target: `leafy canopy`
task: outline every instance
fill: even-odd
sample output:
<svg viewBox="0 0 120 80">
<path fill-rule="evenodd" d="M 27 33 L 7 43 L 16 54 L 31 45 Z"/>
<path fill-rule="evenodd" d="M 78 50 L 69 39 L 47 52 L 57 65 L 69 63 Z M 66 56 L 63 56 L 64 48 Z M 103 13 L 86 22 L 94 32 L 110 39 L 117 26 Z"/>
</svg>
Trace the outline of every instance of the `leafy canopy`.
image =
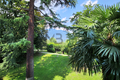
<svg viewBox="0 0 120 80">
<path fill-rule="evenodd" d="M 85 5 L 85 10 L 81 11 L 83 12 L 76 12 L 78 13 L 74 14 L 74 18 L 71 19 L 71 22 L 73 22 L 73 27 L 70 29 L 73 30 L 73 34 L 70 36 L 73 36 L 68 38 L 71 39 L 75 40 L 77 37 L 75 45 L 74 43 L 73 45 L 72 52 L 72 56 L 70 62 L 73 66 L 78 71 L 84 70 L 84 72 L 87 72 L 87 68 L 90 75 L 91 74 L 94 72 L 96 73 L 99 72 L 102 68 L 103 75 L 103 79 L 106 80 L 119 80 L 120 78 L 120 68 L 119 70 L 120 64 L 119 65 L 120 61 L 119 55 L 120 51 L 119 47 L 120 47 L 119 41 L 120 41 L 119 33 L 120 25 L 120 16 L 119 18 L 120 12 L 120 7 L 119 9 L 120 3 L 117 3 L 116 5 L 104 7 L 104 6 L 97 5 L 91 6 L 92 5 L 86 6 Z"/>
</svg>

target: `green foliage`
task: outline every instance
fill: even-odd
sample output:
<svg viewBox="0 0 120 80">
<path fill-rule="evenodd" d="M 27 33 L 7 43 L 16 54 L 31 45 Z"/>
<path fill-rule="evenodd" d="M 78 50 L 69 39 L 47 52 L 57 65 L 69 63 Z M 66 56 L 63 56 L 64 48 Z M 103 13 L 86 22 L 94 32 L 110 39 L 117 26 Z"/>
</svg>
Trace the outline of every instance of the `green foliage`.
<svg viewBox="0 0 120 80">
<path fill-rule="evenodd" d="M 58 41 L 54 38 L 49 39 L 51 40 L 47 40 L 47 45 L 52 45 L 56 52 L 56 50 L 59 50 L 60 52 L 61 48 L 61 44 L 59 44 L 55 43 Z"/>
<path fill-rule="evenodd" d="M 22 54 L 25 54 L 28 47 L 30 47 L 30 41 L 27 41 L 27 40 L 23 38 L 23 39 L 20 40 L 20 41 L 12 43 L 10 43 L 6 44 L 8 43 L 0 45 L 2 48 L 2 56 L 3 58 L 4 56 L 3 61 L 2 67 L 7 68 L 12 68 L 16 66 L 17 66 L 17 62 L 20 63 L 18 62 L 22 59 L 21 58 L 17 58 Z"/>
<path fill-rule="evenodd" d="M 61 51 L 62 49 L 62 44 L 56 44 L 54 43 L 53 45 L 55 49 Z"/>
<path fill-rule="evenodd" d="M 67 48 L 67 42 L 62 42 L 64 43 L 59 44 L 55 42 L 55 43 L 51 40 L 46 41 L 48 42 L 48 45 L 53 45 L 53 49 L 54 47 L 55 51 L 59 51 L 63 53 L 65 48 Z M 54 41 L 56 41 L 55 38 Z M 66 50 L 65 51 L 67 54 Z"/>
<path fill-rule="evenodd" d="M 119 31 L 120 27 L 119 20 L 120 19 L 117 13 L 119 13 L 120 15 L 120 11 L 118 7 L 118 6 L 120 3 L 117 4 L 112 6 L 106 7 L 98 5 L 92 7 L 94 8 L 92 10 L 90 5 L 90 10 L 88 6 L 85 11 L 84 9 L 83 12 L 79 12 L 79 16 L 77 12 L 72 20 L 74 22 L 73 29 L 72 27 L 73 34 L 72 35 L 68 35 L 69 39 L 74 41 L 75 39 L 76 41 L 75 43 L 71 45 L 72 49 L 71 48 L 72 57 L 70 61 L 70 65 L 71 63 L 75 69 L 78 71 L 84 70 L 84 72 L 87 72 L 87 68 L 89 73 L 91 76 L 93 72 L 97 73 L 98 72 L 102 69 L 103 75 L 103 79 L 106 80 L 119 80 L 120 78 L 120 68 L 119 70 L 120 64 L 119 65 L 120 61 L 119 56 L 120 51 L 119 46 L 120 48 L 119 37 Z M 85 22 L 85 19 L 83 18 L 86 18 L 88 22 L 85 24 L 80 24 L 81 22 Z M 88 16 L 83 14 L 87 13 L 86 12 L 90 15 Z M 91 21 L 92 19 L 92 25 L 87 24 L 90 23 L 91 23 L 90 19 Z M 78 16 L 76 20 L 75 16 Z M 115 18 L 114 16 L 117 14 L 117 15 Z"/>
<path fill-rule="evenodd" d="M 12 68 L 18 66 L 18 62 L 19 64 L 22 60 L 22 54 L 26 53 L 27 48 L 30 46 L 30 42 L 25 39 L 26 35 L 27 26 L 26 24 L 28 20 L 28 16 L 24 15 L 23 15 L 20 17 L 15 17 L 14 19 L 14 16 L 9 15 L 9 17 L 5 14 L 0 15 L 2 16 L 6 15 L 7 16 L 3 18 L 5 19 L 1 18 L 0 17 L 0 21 L 2 24 L 0 26 L 1 30 L 0 41 L 0 49 L 1 47 L 0 52 L 1 52 L 0 55 L 1 55 L 3 59 L 2 68 Z M 20 56 L 21 56 L 21 58 L 17 58 Z"/>
<path fill-rule="evenodd" d="M 3 59 L 2 67 L 7 68 L 12 68 L 18 65 L 17 63 L 21 62 L 22 56 L 24 56 L 23 53 L 26 53 L 27 48 L 31 47 L 30 46 L 30 42 L 26 40 L 28 31 L 27 29 L 28 27 L 28 22 L 29 16 L 28 18 L 29 4 L 29 0 L 28 2 L 24 0 L 0 0 L 0 55 L 2 55 Z M 75 0 L 62 0 L 64 1 L 58 0 L 57 1 L 51 0 L 41 0 L 41 6 L 39 8 L 35 6 L 34 5 L 34 9 L 40 11 L 42 14 L 44 16 L 40 16 L 37 12 L 35 15 L 32 15 L 35 17 L 34 22 L 35 28 L 37 25 L 41 25 L 43 26 L 47 24 L 48 25 L 51 27 L 67 27 L 61 23 L 63 23 L 66 21 L 62 21 L 56 17 L 58 16 L 48 7 L 51 7 L 51 3 L 53 3 L 54 1 L 55 5 L 53 6 L 57 6 L 60 5 L 69 7 L 70 6 L 75 6 L 76 2 Z M 42 29 L 40 32 L 38 28 L 36 28 L 34 32 L 35 32 L 35 47 L 38 49 L 42 49 L 43 46 L 46 40 L 46 37 L 44 35 L 46 34 L 45 29 Z M 42 13 L 45 9 L 46 7 L 50 13 L 53 17 L 52 19 L 49 15 Z M 50 50 L 55 51 L 53 48 Z"/>
<path fill-rule="evenodd" d="M 22 39 L 20 39 L 20 41 L 12 43 L 8 43 L 2 44 L 0 45 L 2 48 L 2 57 L 4 57 L 3 60 L 2 67 L 5 68 L 12 68 L 18 66 L 17 62 L 18 63 L 19 63 L 23 60 L 20 60 L 23 58 L 18 58 L 20 55 L 25 54 L 28 47 L 30 47 L 30 41 L 28 41 L 24 38 Z"/>
<path fill-rule="evenodd" d="M 51 42 L 50 42 L 46 45 L 52 45 L 56 52 L 57 51 L 64 51 L 65 47 L 67 47 L 67 44 L 63 42 L 64 43 L 59 44 Z"/>
<path fill-rule="evenodd" d="M 49 52 L 53 52 L 54 54 L 55 50 L 54 48 L 48 48 L 47 51 Z"/>
<path fill-rule="evenodd" d="M 68 54 L 69 54 L 70 48 L 69 47 L 65 47 L 65 49 L 63 51 L 67 53 Z"/>
<path fill-rule="evenodd" d="M 3 59 L 2 67 L 6 68 L 10 68 L 18 66 L 18 64 L 22 63 L 23 60 L 26 59 L 26 54 L 27 48 L 31 47 L 30 46 L 30 42 L 25 38 L 27 38 L 28 28 L 28 19 L 29 21 L 28 11 L 27 13 L 24 9 L 29 9 L 28 8 L 29 2 L 27 2 L 23 0 L 18 1 L 16 0 L 12 1 L 10 0 L 10 2 L 7 0 L 1 0 L 0 3 L 0 9 L 1 7 L 0 12 L 0 54 Z M 38 49 L 42 49 L 43 45 L 45 45 L 46 41 L 46 36 L 45 36 L 47 32 L 44 27 L 44 25 L 41 25 L 38 21 L 37 23 L 38 19 L 35 17 L 35 25 L 34 36 L 35 34 L 34 39 L 35 40 L 34 43 L 36 48 Z M 39 14 L 41 13 L 39 13 L 35 15 L 40 16 Z M 23 9 L 21 8 L 25 8 Z M 7 3 L 9 4 L 6 4 Z"/>
<path fill-rule="evenodd" d="M 58 41 L 54 38 L 50 38 L 50 42 L 52 43 L 56 43 Z"/>
<path fill-rule="evenodd" d="M 55 50 L 53 47 L 53 44 L 47 44 L 47 51 L 49 52 L 53 52 L 54 54 Z"/>
<path fill-rule="evenodd" d="M 47 32 L 48 31 L 43 28 L 44 27 L 39 26 L 41 27 L 37 26 L 39 27 L 35 27 L 34 32 L 34 44 L 37 50 L 38 49 L 43 49 L 43 46 L 47 46 L 46 45 L 47 41 L 46 43 L 47 37 L 46 36 Z"/>
</svg>

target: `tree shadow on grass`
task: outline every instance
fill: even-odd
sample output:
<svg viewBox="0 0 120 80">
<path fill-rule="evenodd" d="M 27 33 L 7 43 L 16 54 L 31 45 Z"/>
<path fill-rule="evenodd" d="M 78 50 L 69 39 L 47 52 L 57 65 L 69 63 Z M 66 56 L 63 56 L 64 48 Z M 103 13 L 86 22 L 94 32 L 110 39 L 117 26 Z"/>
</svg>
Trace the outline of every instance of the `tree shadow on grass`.
<svg viewBox="0 0 120 80">
<path fill-rule="evenodd" d="M 35 80 L 64 80 L 65 76 L 69 74 L 71 72 L 71 68 L 72 67 L 68 66 L 69 59 L 68 56 L 55 55 L 47 54 L 43 56 L 40 58 L 36 58 L 40 60 L 35 60 L 34 65 L 34 76 Z"/>
<path fill-rule="evenodd" d="M 0 78 L 2 78 L 4 80 L 23 80 L 24 77 L 24 80 L 25 80 L 25 71 L 26 73 L 25 63 L 24 66 L 19 67 L 14 69 L 4 70 L 0 72 Z"/>
<path fill-rule="evenodd" d="M 72 71 L 70 66 L 68 66 L 69 58 L 68 56 L 55 55 L 49 54 L 45 54 L 40 56 L 35 56 L 34 59 L 34 79 L 37 80 L 64 80 L 65 76 L 67 75 Z M 26 66 L 25 64 L 20 67 L 13 69 L 11 69 L 7 71 L 0 72 L 0 75 L 3 75 L 1 76 L 0 77 L 1 78 L 3 77 L 3 80 L 25 80 L 26 72 Z"/>
</svg>

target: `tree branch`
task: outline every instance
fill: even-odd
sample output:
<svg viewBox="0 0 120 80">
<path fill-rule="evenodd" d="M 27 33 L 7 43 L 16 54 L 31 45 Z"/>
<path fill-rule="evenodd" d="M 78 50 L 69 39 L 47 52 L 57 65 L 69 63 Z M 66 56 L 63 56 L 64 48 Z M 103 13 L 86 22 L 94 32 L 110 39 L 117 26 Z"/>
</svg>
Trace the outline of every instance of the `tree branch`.
<svg viewBox="0 0 120 80">
<path fill-rule="evenodd" d="M 40 11 L 40 14 L 41 12 L 44 16 L 45 14 L 40 10 L 36 8 L 38 7 L 34 6 L 34 10 Z"/>
<path fill-rule="evenodd" d="M 40 20 L 44 19 L 44 18 L 34 15 L 36 17 Z"/>
<path fill-rule="evenodd" d="M 19 7 L 22 8 L 19 10 L 23 10 L 28 12 L 30 10 L 28 9 Z"/>
</svg>

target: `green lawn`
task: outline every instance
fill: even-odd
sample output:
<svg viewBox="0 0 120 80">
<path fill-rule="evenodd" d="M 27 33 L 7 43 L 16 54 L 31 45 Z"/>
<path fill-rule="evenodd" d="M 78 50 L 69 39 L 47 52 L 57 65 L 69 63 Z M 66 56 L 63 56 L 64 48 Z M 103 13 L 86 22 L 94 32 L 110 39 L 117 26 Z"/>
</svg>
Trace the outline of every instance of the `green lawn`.
<svg viewBox="0 0 120 80">
<path fill-rule="evenodd" d="M 37 80 L 102 80 L 102 75 L 101 73 L 95 74 L 97 75 L 93 74 L 93 76 L 89 76 L 88 74 L 84 75 L 82 72 L 80 73 L 74 71 L 71 66 L 68 66 L 69 58 L 68 56 L 53 54 L 48 54 L 44 53 L 44 54 L 38 56 L 38 55 L 34 57 L 34 79 Z M 3 78 L 3 80 L 25 80 L 26 72 L 25 74 L 26 70 L 26 65 L 24 64 L 19 67 L 14 69 L 11 69 L 7 71 L 0 71 L 0 78 Z"/>
</svg>

